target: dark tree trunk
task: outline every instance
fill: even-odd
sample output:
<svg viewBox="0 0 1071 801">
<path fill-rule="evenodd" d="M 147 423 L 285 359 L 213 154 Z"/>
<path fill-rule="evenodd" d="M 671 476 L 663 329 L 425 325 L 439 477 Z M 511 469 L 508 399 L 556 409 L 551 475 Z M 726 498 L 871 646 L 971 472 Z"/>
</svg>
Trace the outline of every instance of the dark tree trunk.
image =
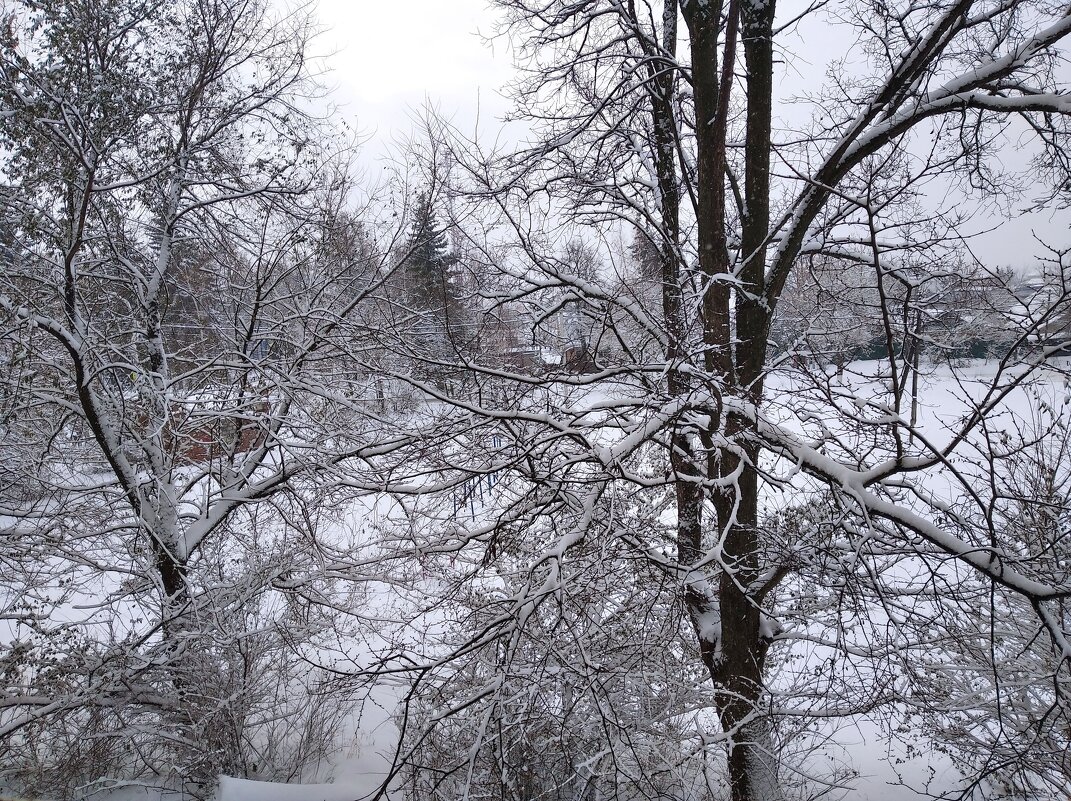
<svg viewBox="0 0 1071 801">
<path fill-rule="evenodd" d="M 772 111 L 772 2 L 759 5 L 746 0 L 729 0 L 728 6 L 691 4 L 684 14 L 689 27 L 696 122 L 699 267 L 705 291 L 701 310 L 707 374 L 726 392 L 738 392 L 754 402 L 760 399 L 770 317 L 762 298 L 766 238 L 769 224 L 769 167 Z M 720 643 L 704 642 L 703 631 L 697 624 L 701 650 L 715 687 L 717 708 L 724 730 L 730 734 L 729 776 L 733 801 L 766 801 L 779 795 L 769 740 L 769 724 L 762 716 L 766 643 L 761 634 L 761 604 L 753 589 L 759 573 L 758 482 L 753 466 L 758 455 L 746 418 L 730 414 L 721 424 L 728 439 L 743 446 L 743 466 L 739 452 L 710 448 L 706 469 L 715 516 L 709 536 L 723 539 L 723 566 L 715 600 L 720 618 Z M 735 266 L 731 258 L 726 209 L 727 136 L 738 26 L 744 49 L 747 71 L 744 206 L 741 210 L 740 253 Z M 702 553 L 702 523 L 681 508 L 678 537 L 687 547 L 677 548 L 683 564 L 694 564 Z M 693 619 L 703 616 L 702 598 L 688 597 Z M 741 278 L 748 291 L 736 292 L 734 316 L 731 278 Z M 678 485 L 694 486 L 694 479 L 677 471 Z M 719 53 L 725 58 L 719 71 Z"/>
</svg>

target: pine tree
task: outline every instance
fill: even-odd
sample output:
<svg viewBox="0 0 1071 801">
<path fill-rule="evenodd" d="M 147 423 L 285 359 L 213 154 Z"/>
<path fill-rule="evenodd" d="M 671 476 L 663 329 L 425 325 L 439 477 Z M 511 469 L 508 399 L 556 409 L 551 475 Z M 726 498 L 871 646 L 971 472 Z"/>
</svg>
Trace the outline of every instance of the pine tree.
<svg viewBox="0 0 1071 801">
<path fill-rule="evenodd" d="M 461 311 L 461 296 L 458 278 L 453 269 L 459 260 L 452 252 L 445 229 L 439 225 L 431 197 L 423 191 L 418 197 L 411 232 L 404 249 L 403 276 L 408 305 L 417 318 L 415 330 L 431 352 L 438 355 L 445 355 L 455 351 Z"/>
</svg>

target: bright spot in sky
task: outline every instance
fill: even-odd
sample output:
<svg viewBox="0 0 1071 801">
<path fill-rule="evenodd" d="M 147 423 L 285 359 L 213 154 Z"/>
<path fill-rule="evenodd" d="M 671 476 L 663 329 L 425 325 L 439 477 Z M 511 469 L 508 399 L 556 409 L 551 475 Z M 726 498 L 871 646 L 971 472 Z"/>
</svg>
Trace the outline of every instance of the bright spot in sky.
<svg viewBox="0 0 1071 801">
<path fill-rule="evenodd" d="M 459 125 L 474 120 L 478 106 L 487 114 L 500 117 L 508 105 L 497 92 L 511 75 L 510 55 L 504 42 L 488 43 L 485 38 L 493 35 L 496 19 L 485 0 L 407 0 L 393 3 L 380 0 L 319 0 L 315 14 L 322 31 L 317 50 L 329 53 L 327 84 L 335 89 L 345 117 L 379 140 L 410 129 L 414 112 L 429 102 L 447 116 L 460 115 Z"/>
</svg>

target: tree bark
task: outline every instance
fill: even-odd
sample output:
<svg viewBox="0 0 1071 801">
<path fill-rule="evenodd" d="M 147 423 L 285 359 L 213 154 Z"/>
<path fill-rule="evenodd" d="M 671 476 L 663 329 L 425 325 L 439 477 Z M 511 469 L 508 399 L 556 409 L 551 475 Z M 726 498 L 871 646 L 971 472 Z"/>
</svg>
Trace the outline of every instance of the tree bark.
<svg viewBox="0 0 1071 801">
<path fill-rule="evenodd" d="M 696 124 L 699 267 L 703 283 L 702 319 L 705 368 L 710 378 L 726 392 L 739 392 L 756 403 L 761 396 L 769 317 L 762 295 L 770 201 L 769 167 L 772 111 L 772 28 L 774 2 L 759 4 L 749 0 L 729 0 L 728 6 L 691 3 L 684 11 L 690 34 Z M 723 421 L 712 421 L 737 448 L 708 448 L 706 472 L 715 517 L 710 535 L 723 541 L 723 555 L 716 602 L 720 623 L 720 643 L 705 642 L 702 627 L 697 625 L 701 650 L 715 688 L 716 704 L 724 731 L 729 735 L 729 776 L 732 801 L 765 801 L 780 797 L 768 720 L 762 717 L 766 644 L 760 631 L 761 605 L 751 592 L 759 572 L 758 479 L 752 467 L 759 456 L 749 421 L 732 413 Z M 731 260 L 726 211 L 727 140 L 738 25 L 746 60 L 745 206 L 742 215 L 736 271 Z M 683 565 L 694 564 L 701 556 L 702 526 L 694 512 L 678 507 L 678 555 Z M 688 597 L 693 620 L 707 612 L 699 598 Z M 735 290 L 735 316 L 732 312 L 734 279 L 741 279 L 744 288 Z M 677 483 L 691 485 L 694 479 L 677 471 Z M 713 442 L 713 430 L 702 439 Z M 678 500 L 687 495 L 678 487 Z M 725 56 L 719 71 L 719 53 Z"/>
</svg>

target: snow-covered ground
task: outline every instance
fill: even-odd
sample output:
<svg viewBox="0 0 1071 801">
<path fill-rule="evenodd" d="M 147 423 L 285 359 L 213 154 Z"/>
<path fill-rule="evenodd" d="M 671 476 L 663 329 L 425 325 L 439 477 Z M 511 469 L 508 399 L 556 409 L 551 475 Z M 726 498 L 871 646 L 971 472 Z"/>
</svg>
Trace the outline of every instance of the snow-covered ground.
<svg viewBox="0 0 1071 801">
<path fill-rule="evenodd" d="M 384 779 L 398 735 L 393 719 L 397 692 L 384 685 L 373 691 L 351 723 L 352 738 L 307 784 L 272 784 L 222 776 L 217 801 L 352 801 L 374 793 Z M 862 718 L 833 732 L 828 750 L 859 772 L 847 797 L 861 801 L 908 801 L 953 789 L 961 778 L 947 757 L 933 751 L 925 740 L 918 741 L 910 755 L 901 742 L 887 742 L 878 724 Z M 936 366 L 927 371 L 920 384 L 919 430 L 938 441 L 949 425 L 962 418 L 974 399 L 989 385 L 997 369 L 993 363 L 976 362 L 953 366 Z M 1058 408 L 1069 402 L 1066 372 L 1071 365 L 1071 358 L 1053 360 L 1052 369 L 1041 370 L 1032 384 L 1012 391 L 1002 403 L 1003 414 L 1027 419 L 1040 398 Z M 342 517 L 340 524 L 353 537 L 353 532 L 375 526 L 390 511 L 380 503 L 367 500 Z M 873 377 L 881 369 L 877 362 L 851 365 L 841 383 L 848 394 L 863 395 L 879 389 Z M 800 409 L 800 396 L 795 393 L 790 379 L 779 377 L 770 382 L 770 395 L 783 411 L 782 419 L 789 422 Z M 92 796 L 101 801 L 154 801 L 177 797 L 142 788 L 125 788 Z M 356 666 L 368 660 L 358 652 L 346 655 Z M 385 586 L 375 592 L 390 593 Z"/>
<path fill-rule="evenodd" d="M 962 778 L 945 754 L 934 752 L 924 738 L 908 749 L 902 741 L 887 741 L 879 725 L 862 718 L 840 728 L 832 737 L 829 750 L 851 764 L 858 773 L 848 797 L 862 801 L 911 801 L 953 790 Z M 389 722 L 389 711 L 382 707 L 378 718 L 365 716 L 358 734 L 359 748 L 335 762 L 332 769 L 336 785 L 268 786 L 228 779 L 222 783 L 220 801 L 251 801 L 256 798 L 280 801 L 299 801 L 322 797 L 327 801 L 367 793 L 376 786 L 386 768 L 397 731 Z M 932 366 L 920 380 L 919 430 L 938 441 L 946 427 L 962 417 L 974 399 L 991 384 L 997 366 L 987 362 L 972 362 L 951 366 Z M 1054 360 L 1053 369 L 1040 371 L 1035 381 L 1011 393 L 1002 404 L 1003 413 L 1025 418 L 1040 396 L 1060 404 L 1066 393 L 1064 371 L 1071 363 L 1071 359 Z M 877 362 L 853 364 L 842 380 L 844 388 L 860 394 L 879 390 L 873 377 L 881 370 Z M 796 398 L 787 384 L 771 386 L 771 395 L 784 390 L 786 397 Z M 787 403 L 786 410 L 798 405 Z"/>
<path fill-rule="evenodd" d="M 368 793 L 372 789 L 369 782 L 362 777 L 348 778 L 340 777 L 336 782 L 329 784 L 284 784 L 253 781 L 222 777 L 218 795 L 218 801 L 354 801 Z"/>
</svg>

